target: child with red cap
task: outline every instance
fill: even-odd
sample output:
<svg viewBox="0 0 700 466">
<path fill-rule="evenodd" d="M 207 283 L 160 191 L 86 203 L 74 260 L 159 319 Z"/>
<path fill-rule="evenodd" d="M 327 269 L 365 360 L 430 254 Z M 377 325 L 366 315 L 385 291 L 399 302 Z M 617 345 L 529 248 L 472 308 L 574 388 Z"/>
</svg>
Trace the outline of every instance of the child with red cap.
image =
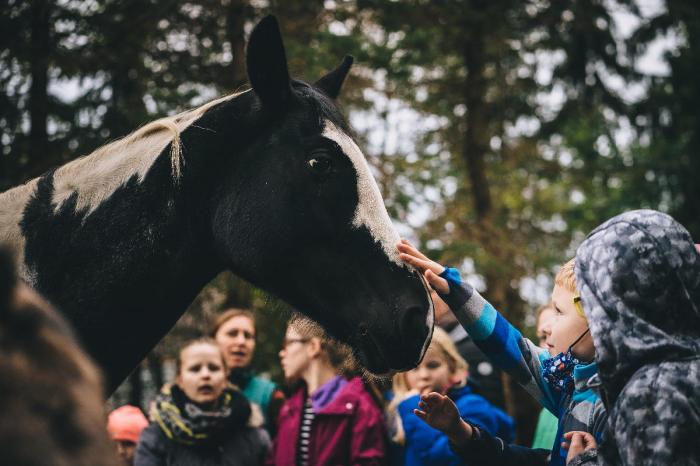
<svg viewBox="0 0 700 466">
<path fill-rule="evenodd" d="M 142 431 L 149 424 L 147 419 L 139 408 L 131 405 L 124 405 L 111 412 L 108 417 L 108 424 L 107 428 L 110 436 L 117 446 L 117 450 L 119 455 L 127 466 L 132 466 L 136 448 Z"/>
</svg>

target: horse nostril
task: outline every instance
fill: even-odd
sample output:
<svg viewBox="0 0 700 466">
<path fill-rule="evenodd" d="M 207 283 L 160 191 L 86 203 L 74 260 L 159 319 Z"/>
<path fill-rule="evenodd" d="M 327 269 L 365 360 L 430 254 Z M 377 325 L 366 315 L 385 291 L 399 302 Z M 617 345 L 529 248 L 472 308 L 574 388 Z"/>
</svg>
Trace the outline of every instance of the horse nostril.
<svg viewBox="0 0 700 466">
<path fill-rule="evenodd" d="M 364 338 L 366 338 L 369 334 L 369 330 L 367 325 L 363 323 L 359 325 L 359 334 Z"/>
</svg>

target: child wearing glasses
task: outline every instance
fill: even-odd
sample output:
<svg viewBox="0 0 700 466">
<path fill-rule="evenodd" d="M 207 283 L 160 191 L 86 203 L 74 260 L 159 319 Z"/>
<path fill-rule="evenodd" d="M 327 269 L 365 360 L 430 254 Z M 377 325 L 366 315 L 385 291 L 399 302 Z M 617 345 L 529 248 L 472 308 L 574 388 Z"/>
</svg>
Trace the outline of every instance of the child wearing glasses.
<svg viewBox="0 0 700 466">
<path fill-rule="evenodd" d="M 525 338 L 472 287 L 463 281 L 456 269 L 444 267 L 426 257 L 406 240 L 397 245 L 402 259 L 422 272 L 427 281 L 440 295 L 435 306 L 448 306 L 476 343 L 491 360 L 517 380 L 526 390 L 559 419 L 557 434 L 551 452 L 543 449 L 532 449 L 508 444 L 501 439 L 490 435 L 486 430 L 461 419 L 449 398 L 434 392 L 423 396 L 415 414 L 448 436 L 455 451 L 467 464 L 490 465 L 539 465 L 561 466 L 566 464 L 568 443 L 563 434 L 576 431 L 578 443 L 583 433 L 592 434 L 586 440 L 601 440 L 607 415 L 602 400 L 588 383 L 597 372 L 594 346 L 577 291 L 573 259 L 562 266 L 556 277 L 552 297 L 555 316 L 544 329 L 546 348 L 542 348 Z"/>
<path fill-rule="evenodd" d="M 279 354 L 284 374 L 288 382 L 299 385 L 283 406 L 279 414 L 277 434 L 274 441 L 272 454 L 267 464 L 276 466 L 319 465 L 378 465 L 385 464 L 387 436 L 381 409 L 360 377 L 345 377 L 355 371 L 351 350 L 346 346 L 330 339 L 321 327 L 306 318 L 296 315 L 289 322 L 282 349 Z"/>
</svg>

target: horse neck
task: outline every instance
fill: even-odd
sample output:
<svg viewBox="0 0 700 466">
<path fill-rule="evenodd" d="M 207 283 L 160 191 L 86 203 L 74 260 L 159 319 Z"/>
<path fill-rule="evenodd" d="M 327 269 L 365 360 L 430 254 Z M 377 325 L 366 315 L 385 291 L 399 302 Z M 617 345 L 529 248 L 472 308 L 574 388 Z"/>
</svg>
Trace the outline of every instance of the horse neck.
<svg viewBox="0 0 700 466">
<path fill-rule="evenodd" d="M 105 368 L 110 386 L 122 380 L 172 326 L 205 283 L 217 273 L 217 266 L 210 260 L 211 254 L 198 236 L 199 221 L 188 218 L 189 211 L 181 206 L 182 184 L 173 182 L 168 151 L 163 151 L 143 178 L 135 174 L 115 190 L 98 205 L 89 210 L 78 208 L 79 193 L 70 194 L 60 205 L 55 202 L 58 170 L 40 178 L 19 222 L 24 240 L 24 259 L 27 275 L 34 286 L 61 310 L 72 324 L 91 355 Z"/>
<path fill-rule="evenodd" d="M 216 260 L 208 215 L 210 198 L 217 175 L 204 158 L 220 149 L 221 141 L 203 137 L 216 115 L 205 114 L 197 124 L 203 128 L 188 128 L 182 132 L 182 141 L 188 156 L 181 178 L 174 179 L 171 154 L 166 140 L 156 155 L 131 150 L 121 153 L 105 150 L 70 163 L 35 180 L 6 198 L 14 200 L 14 216 L 9 223 L 14 225 L 13 235 L 19 237 L 15 248 L 23 252 L 24 277 L 61 310 L 71 322 L 89 352 L 106 371 L 109 387 L 114 388 L 141 360 L 174 324 L 203 286 L 223 268 L 221 261 Z"/>
</svg>

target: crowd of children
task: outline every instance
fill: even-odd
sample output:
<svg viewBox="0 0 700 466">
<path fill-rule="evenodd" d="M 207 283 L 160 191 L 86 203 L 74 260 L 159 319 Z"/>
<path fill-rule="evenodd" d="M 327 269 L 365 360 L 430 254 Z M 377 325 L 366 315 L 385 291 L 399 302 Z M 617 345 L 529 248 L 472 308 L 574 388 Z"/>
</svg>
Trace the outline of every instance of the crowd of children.
<svg viewBox="0 0 700 466">
<path fill-rule="evenodd" d="M 245 366 L 249 365 L 253 346 L 246 352 L 226 339 L 203 338 L 187 342 L 179 352 L 175 382 L 164 386 L 150 409 L 150 426 L 139 409 L 132 406 L 122 406 L 109 415 L 108 429 L 124 462 L 129 466 L 266 464 L 271 466 L 324 465 L 405 465 L 460 464 L 459 458 L 452 450 L 445 434 L 421 421 L 412 411 L 418 407 L 421 394 L 435 391 L 446 394 L 454 400 L 462 417 L 480 425 L 492 435 L 507 439 L 514 438 L 514 423 L 508 415 L 474 392 L 468 381 L 468 365 L 446 332 L 437 327 L 423 360 L 415 369 L 395 376 L 389 391 L 392 401 L 387 404 L 377 385 L 363 378 L 349 347 L 328 337 L 322 328 L 309 319 L 296 315 L 289 321 L 279 355 L 289 395 L 277 412 L 272 443 L 264 425 L 258 400 L 231 382 L 231 357 L 226 357 L 227 352 L 240 357 Z M 224 312 L 228 319 L 244 316 L 249 322 L 239 322 L 251 335 L 255 335 L 254 319 L 242 310 Z M 219 317 L 214 326 L 213 335 L 217 335 L 223 319 Z M 279 389 L 267 381 L 270 396 Z"/>
<path fill-rule="evenodd" d="M 361 372 L 347 346 L 332 339 L 317 324 L 297 314 L 288 323 L 279 355 L 286 383 L 283 389 L 250 370 L 257 330 L 253 313 L 238 309 L 223 312 L 213 324 L 209 335 L 186 343 L 178 353 L 176 379 L 164 386 L 146 414 L 134 406 L 119 407 L 109 415 L 106 429 L 123 464 L 133 466 L 198 465 L 258 465 L 283 466 L 332 465 L 454 465 L 683 466 L 700 464 L 700 275 L 700 253 L 687 231 L 668 215 L 644 209 L 621 214 L 593 230 L 555 276 L 550 302 L 537 312 L 537 344 L 526 338 L 452 268 L 439 265 L 405 240 L 396 246 L 403 261 L 421 272 L 431 288 L 437 316 L 453 316 L 449 334 L 437 326 L 422 362 L 411 371 L 395 374 L 390 385 L 381 387 Z M 65 419 L 66 430 L 47 431 L 36 439 L 57 457 L 68 458 L 72 464 L 116 464 L 104 456 L 105 437 L 92 427 L 99 418 L 99 380 L 91 363 L 80 354 L 59 317 L 35 295 L 18 285 L 10 272 L 0 266 L 0 366 L 6 375 L 2 379 L 3 400 L 24 400 L 20 403 L 0 403 L 6 410 L 26 410 L 14 434 L 5 423 L 0 426 L 0 447 L 19 464 L 41 464 L 21 432 L 35 430 L 39 418 L 55 422 L 71 405 L 76 413 Z M 455 344 L 454 321 L 489 362 L 510 376 L 543 406 L 532 448 L 514 444 L 515 423 L 469 375 L 472 368 Z M 84 382 L 52 395 L 36 390 L 21 395 L 20 387 L 35 384 L 34 368 L 47 380 L 68 372 Z M 69 439 L 81 438 L 82 449 L 71 450 Z M 78 409 L 78 397 L 87 404 Z M 49 403 L 51 397 L 66 401 Z"/>
</svg>

